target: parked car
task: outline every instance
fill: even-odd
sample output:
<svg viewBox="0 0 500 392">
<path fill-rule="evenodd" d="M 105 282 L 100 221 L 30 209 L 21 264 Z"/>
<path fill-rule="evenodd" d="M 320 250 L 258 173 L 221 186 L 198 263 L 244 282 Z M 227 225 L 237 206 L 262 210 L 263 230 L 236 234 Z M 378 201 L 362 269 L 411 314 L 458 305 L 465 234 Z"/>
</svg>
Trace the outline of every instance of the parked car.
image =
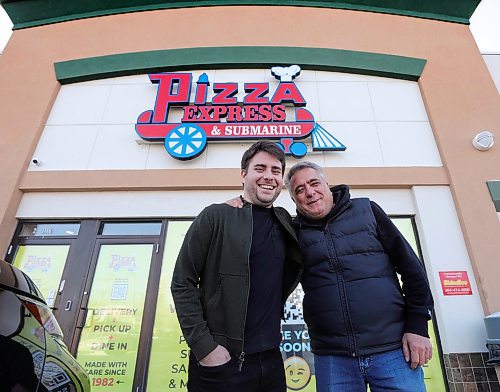
<svg viewBox="0 0 500 392">
<path fill-rule="evenodd" d="M 90 381 L 84 370 L 70 353 L 63 341 L 63 335 L 57 322 L 40 292 L 28 275 L 5 261 L 0 260 L 0 382 L 0 391 L 39 392 L 85 392 L 90 391 Z"/>
</svg>

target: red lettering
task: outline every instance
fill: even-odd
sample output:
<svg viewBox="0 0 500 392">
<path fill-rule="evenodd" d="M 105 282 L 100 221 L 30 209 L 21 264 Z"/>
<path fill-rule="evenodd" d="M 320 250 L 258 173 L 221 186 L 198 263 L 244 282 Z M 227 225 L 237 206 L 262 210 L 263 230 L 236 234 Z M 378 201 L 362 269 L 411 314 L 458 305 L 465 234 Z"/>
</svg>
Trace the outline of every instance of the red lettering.
<svg viewBox="0 0 500 392">
<path fill-rule="evenodd" d="M 259 107 L 256 105 L 248 105 L 246 106 L 245 107 L 245 116 L 244 121 L 257 121 L 259 120 L 258 113 Z"/>
<path fill-rule="evenodd" d="M 264 96 L 269 92 L 269 83 L 245 83 L 244 87 L 247 94 L 244 99 L 244 104 L 264 104 L 269 103 L 269 98 Z"/>
<path fill-rule="evenodd" d="M 220 117 L 224 117 L 227 113 L 228 110 L 226 106 L 214 106 L 213 109 L 213 116 L 212 120 L 217 122 L 220 121 Z"/>
<path fill-rule="evenodd" d="M 198 82 L 197 84 L 194 102 L 195 105 L 205 105 L 206 103 L 207 94 L 208 86 L 206 83 L 200 83 Z"/>
<path fill-rule="evenodd" d="M 214 83 L 214 91 L 216 94 L 212 100 L 212 104 L 217 105 L 232 105 L 237 104 L 237 98 L 235 97 L 238 91 L 238 83 Z"/>
<path fill-rule="evenodd" d="M 185 106 L 184 109 L 184 114 L 181 120 L 181 122 L 191 122 L 196 121 L 196 119 L 198 111 L 198 107 L 190 105 L 191 106 Z"/>
<path fill-rule="evenodd" d="M 210 112 L 213 107 L 211 106 L 199 106 L 200 114 L 196 121 L 203 122 L 208 122 L 212 121 Z"/>
<path fill-rule="evenodd" d="M 228 106 L 228 110 L 227 119 L 228 122 L 239 122 L 243 121 L 242 108 L 241 106 Z"/>
<path fill-rule="evenodd" d="M 305 106 L 306 102 L 299 91 L 294 82 L 280 82 L 270 102 L 274 104 L 288 103 L 292 103 L 296 106 Z"/>
<path fill-rule="evenodd" d="M 277 105 L 272 107 L 273 115 L 273 121 L 285 121 L 286 117 L 285 107 L 282 105 Z"/>
<path fill-rule="evenodd" d="M 272 114 L 271 109 L 272 111 L 271 105 L 262 105 L 260 106 L 259 107 L 259 120 L 267 122 L 267 121 L 271 121 L 272 117 Z"/>
<path fill-rule="evenodd" d="M 155 123 L 166 123 L 168 112 L 170 104 L 185 105 L 189 103 L 192 75 L 189 73 L 160 73 L 158 74 L 150 74 L 149 77 L 152 83 L 159 84 L 156 101 L 153 113 L 153 117 L 152 121 Z"/>
</svg>

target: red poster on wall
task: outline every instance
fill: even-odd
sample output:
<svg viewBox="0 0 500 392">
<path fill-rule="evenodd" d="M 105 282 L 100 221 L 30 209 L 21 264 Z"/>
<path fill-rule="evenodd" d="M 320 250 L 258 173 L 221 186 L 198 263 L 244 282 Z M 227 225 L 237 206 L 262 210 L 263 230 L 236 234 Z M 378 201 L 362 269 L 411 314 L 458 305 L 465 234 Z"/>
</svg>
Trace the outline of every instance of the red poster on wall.
<svg viewBox="0 0 500 392">
<path fill-rule="evenodd" d="M 472 295 L 471 285 L 466 271 L 446 271 L 442 272 L 439 272 L 440 279 L 443 292 L 443 295 Z"/>
</svg>

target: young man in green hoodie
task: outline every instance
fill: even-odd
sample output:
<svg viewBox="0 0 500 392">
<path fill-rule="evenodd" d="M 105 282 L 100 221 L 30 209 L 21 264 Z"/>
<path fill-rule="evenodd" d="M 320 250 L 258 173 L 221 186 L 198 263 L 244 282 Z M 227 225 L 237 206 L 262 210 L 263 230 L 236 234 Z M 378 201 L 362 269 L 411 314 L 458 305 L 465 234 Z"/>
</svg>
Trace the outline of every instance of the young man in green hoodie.
<svg viewBox="0 0 500 392">
<path fill-rule="evenodd" d="M 188 392 L 286 392 L 285 376 L 279 345 L 281 341 L 280 324 L 285 300 L 298 283 L 301 268 L 301 260 L 295 233 L 291 225 L 291 217 L 285 209 L 271 206 L 282 190 L 285 165 L 285 157 L 281 148 L 274 143 L 267 141 L 259 141 L 251 146 L 243 155 L 241 163 L 241 178 L 243 186 L 243 208 L 236 208 L 226 204 L 216 204 L 206 207 L 195 220 L 187 233 L 175 266 L 171 287 L 178 317 L 184 336 L 191 350 L 188 377 Z"/>
</svg>

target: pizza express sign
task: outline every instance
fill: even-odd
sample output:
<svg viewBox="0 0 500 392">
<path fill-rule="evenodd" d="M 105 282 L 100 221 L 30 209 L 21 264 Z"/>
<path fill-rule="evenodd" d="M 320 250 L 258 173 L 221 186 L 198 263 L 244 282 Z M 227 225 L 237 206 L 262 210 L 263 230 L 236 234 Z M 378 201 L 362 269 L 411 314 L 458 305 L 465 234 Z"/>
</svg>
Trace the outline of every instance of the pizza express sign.
<svg viewBox="0 0 500 392">
<path fill-rule="evenodd" d="M 190 103 L 192 81 L 193 77 L 191 73 L 158 73 L 149 75 L 151 82 L 159 84 L 154 109 L 143 112 L 138 118 L 135 128 L 141 138 L 150 141 L 164 141 L 165 148 L 172 157 L 182 160 L 186 160 L 194 158 L 203 152 L 208 141 L 272 139 L 279 139 L 279 143 L 286 153 L 298 158 L 305 156 L 308 148 L 301 140 L 311 136 L 313 150 L 345 150 L 346 147 L 315 121 L 313 115 L 304 108 L 306 102 L 293 80 L 300 72 L 300 67 L 295 65 L 286 68 L 274 67 L 270 71 L 280 82 L 271 96 L 269 92 L 269 83 L 244 83 L 245 94 L 243 102 L 237 102 L 238 82 L 213 83 L 213 97 L 211 102 L 207 102 L 210 83 L 206 74 L 201 74 L 196 84 L 192 103 Z M 181 123 L 168 123 L 169 110 L 175 106 L 183 107 Z M 285 109 L 286 105 L 295 107 L 295 119 L 289 119 Z"/>
</svg>

